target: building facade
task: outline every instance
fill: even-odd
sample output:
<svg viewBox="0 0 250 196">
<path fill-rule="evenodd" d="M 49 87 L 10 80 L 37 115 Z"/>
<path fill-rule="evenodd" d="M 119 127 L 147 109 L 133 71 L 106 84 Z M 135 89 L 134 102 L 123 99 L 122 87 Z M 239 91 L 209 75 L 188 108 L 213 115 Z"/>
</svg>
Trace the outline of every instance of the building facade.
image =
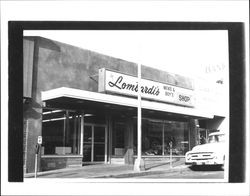
<svg viewBox="0 0 250 196">
<path fill-rule="evenodd" d="M 83 166 L 89 164 L 108 163 L 123 164 L 133 164 L 137 155 L 137 94 L 138 90 L 137 77 L 137 64 L 44 38 L 40 37 L 24 37 L 23 41 L 24 51 L 23 57 L 24 79 L 23 83 L 24 87 L 23 105 L 24 113 L 24 143 L 23 147 L 24 173 L 34 172 L 35 158 L 35 150 L 38 136 L 42 136 L 42 142 L 38 158 L 38 171 L 43 171 L 75 166 Z M 164 160 L 169 159 L 171 145 L 173 154 L 173 158 L 177 160 L 183 157 L 187 151 L 196 145 L 205 142 L 210 132 L 220 130 L 228 132 L 229 123 L 228 106 L 228 90 L 225 83 L 217 82 L 211 83 L 201 80 L 186 77 L 145 66 L 142 66 L 142 82 L 141 89 L 142 99 L 141 103 L 142 109 L 142 126 L 141 149 L 142 157 L 145 161 Z"/>
</svg>

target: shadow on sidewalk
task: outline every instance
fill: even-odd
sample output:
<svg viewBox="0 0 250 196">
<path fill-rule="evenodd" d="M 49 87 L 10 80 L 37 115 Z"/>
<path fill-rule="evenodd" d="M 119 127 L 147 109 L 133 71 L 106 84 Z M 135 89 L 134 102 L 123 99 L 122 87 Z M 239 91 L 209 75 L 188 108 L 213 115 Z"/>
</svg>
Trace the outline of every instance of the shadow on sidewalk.
<svg viewBox="0 0 250 196">
<path fill-rule="evenodd" d="M 147 164 L 149 165 L 145 164 L 145 170 L 147 171 L 153 169 L 158 168 L 162 166 L 167 166 L 165 167 L 169 166 L 170 163 L 159 163 L 155 164 Z"/>
<path fill-rule="evenodd" d="M 162 169 L 160 170 L 165 170 L 170 168 L 170 161 L 168 160 L 164 160 L 166 161 L 160 160 L 162 161 L 152 162 L 148 162 L 148 164 L 146 160 L 145 165 L 145 169 L 146 171 L 151 170 L 160 169 L 158 170 Z M 183 165 L 185 164 L 185 160 L 182 158 L 175 158 L 172 163 L 173 168 L 174 167 L 178 166 Z"/>
</svg>

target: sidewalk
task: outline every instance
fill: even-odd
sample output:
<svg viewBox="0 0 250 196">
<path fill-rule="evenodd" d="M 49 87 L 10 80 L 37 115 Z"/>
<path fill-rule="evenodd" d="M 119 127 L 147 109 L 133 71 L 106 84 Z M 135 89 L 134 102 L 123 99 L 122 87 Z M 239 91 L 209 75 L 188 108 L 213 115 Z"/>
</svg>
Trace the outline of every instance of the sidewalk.
<svg viewBox="0 0 250 196">
<path fill-rule="evenodd" d="M 56 170 L 42 172 L 38 172 L 37 175 L 38 178 L 125 178 L 138 176 L 142 176 L 152 174 L 156 174 L 164 172 L 171 172 L 178 171 L 182 168 L 188 167 L 185 165 L 183 160 L 179 160 L 172 163 L 172 168 L 170 168 L 170 163 L 165 161 L 151 163 L 145 164 L 145 171 L 137 172 L 133 170 L 133 165 L 127 165 L 109 164 L 105 164 L 91 165 L 80 167 L 68 168 Z M 32 178 L 34 177 L 34 173 L 29 173 L 31 174 L 25 174 L 24 178 Z"/>
</svg>

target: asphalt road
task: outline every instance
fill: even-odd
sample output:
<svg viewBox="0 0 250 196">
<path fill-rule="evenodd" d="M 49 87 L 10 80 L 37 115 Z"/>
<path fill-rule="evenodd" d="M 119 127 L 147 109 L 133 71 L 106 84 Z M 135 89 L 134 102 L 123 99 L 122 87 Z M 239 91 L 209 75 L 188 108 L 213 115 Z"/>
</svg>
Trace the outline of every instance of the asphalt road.
<svg viewBox="0 0 250 196">
<path fill-rule="evenodd" d="M 202 167 L 184 167 L 178 170 L 168 171 L 163 171 L 162 173 L 143 175 L 145 176 L 136 176 L 132 178 L 145 178 L 164 179 L 162 178 L 169 179 L 223 179 L 224 177 L 224 171 L 220 168 L 216 167 L 200 166 Z"/>
</svg>

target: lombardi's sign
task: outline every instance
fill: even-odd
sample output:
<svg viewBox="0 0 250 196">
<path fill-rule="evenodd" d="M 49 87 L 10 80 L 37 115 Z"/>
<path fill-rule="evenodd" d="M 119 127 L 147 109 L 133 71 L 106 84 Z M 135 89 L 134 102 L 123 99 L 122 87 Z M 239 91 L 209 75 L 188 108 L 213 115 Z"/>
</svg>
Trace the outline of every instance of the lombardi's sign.
<svg viewBox="0 0 250 196">
<path fill-rule="evenodd" d="M 181 105 L 192 107 L 194 106 L 194 95 L 193 90 L 191 90 L 171 85 L 144 79 L 141 79 L 141 94 L 142 98 L 171 103 Z M 138 90 L 138 81 L 137 77 L 135 77 L 108 70 L 104 68 L 99 69 L 99 77 L 98 92 L 105 92 L 121 94 L 131 96 L 137 96 Z"/>
</svg>

